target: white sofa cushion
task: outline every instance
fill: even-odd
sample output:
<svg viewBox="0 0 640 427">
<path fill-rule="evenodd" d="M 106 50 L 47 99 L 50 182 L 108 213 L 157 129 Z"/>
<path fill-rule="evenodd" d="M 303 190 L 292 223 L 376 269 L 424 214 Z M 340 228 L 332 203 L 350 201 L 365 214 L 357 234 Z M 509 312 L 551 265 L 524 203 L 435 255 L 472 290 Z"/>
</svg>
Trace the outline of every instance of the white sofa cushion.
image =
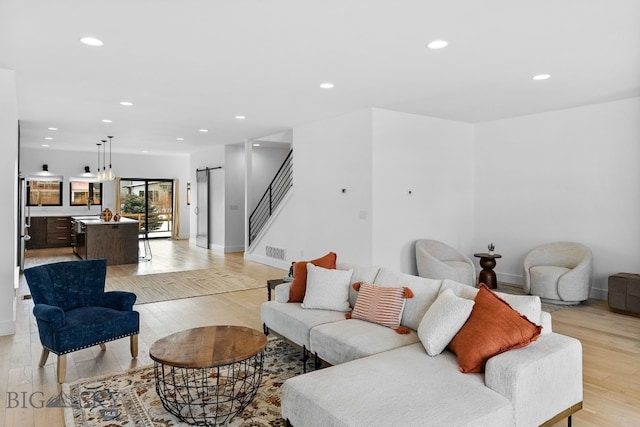
<svg viewBox="0 0 640 427">
<path fill-rule="evenodd" d="M 328 269 L 316 266 L 311 263 L 307 263 L 307 279 L 305 296 L 301 307 L 305 309 L 320 309 L 346 312 L 350 310 L 349 297 L 349 289 L 353 270 L 346 270 Z"/>
<path fill-rule="evenodd" d="M 374 283 L 374 281 L 381 267 L 356 264 L 337 262 L 336 269 L 345 270 L 353 269 L 351 280 L 351 284 L 358 282 Z M 354 308 L 358 293 L 350 286 L 349 289 L 349 298 L 350 306 Z"/>
<path fill-rule="evenodd" d="M 433 304 L 429 307 L 418 328 L 417 333 L 428 355 L 435 356 L 442 352 L 468 319 L 474 305 L 474 301 L 456 296 L 451 289 L 447 289 L 441 293 Z"/>
<path fill-rule="evenodd" d="M 377 426 L 471 426 L 514 427 L 514 422 L 512 405 L 508 399 L 485 386 L 482 374 L 460 374 L 455 356 L 447 351 L 434 358 L 427 356 L 420 342 L 361 359 L 295 377 L 287 380 L 282 387 L 281 414 L 295 426 L 316 427 Z"/>
<path fill-rule="evenodd" d="M 416 331 L 411 331 L 407 334 L 399 334 L 392 329 L 373 323 L 356 319 L 327 323 L 314 327 L 310 333 L 310 349 L 323 360 L 333 365 L 339 364 L 371 355 L 419 342 Z"/>
<path fill-rule="evenodd" d="M 388 287 L 409 287 L 413 293 L 414 297 L 406 300 L 402 318 L 401 324 L 416 331 L 427 310 L 436 299 L 442 282 L 441 280 L 430 279 L 396 272 L 386 268 L 381 268 L 374 282 L 376 285 Z"/>
<path fill-rule="evenodd" d="M 345 319 L 345 313 L 336 311 L 327 310 L 301 309 L 301 303 L 283 303 L 275 301 L 267 301 L 261 305 L 261 320 L 268 328 L 290 340 L 300 346 L 310 347 L 310 332 L 311 328 L 324 323 L 340 321 Z M 277 288 L 284 285 L 279 285 Z"/>
</svg>

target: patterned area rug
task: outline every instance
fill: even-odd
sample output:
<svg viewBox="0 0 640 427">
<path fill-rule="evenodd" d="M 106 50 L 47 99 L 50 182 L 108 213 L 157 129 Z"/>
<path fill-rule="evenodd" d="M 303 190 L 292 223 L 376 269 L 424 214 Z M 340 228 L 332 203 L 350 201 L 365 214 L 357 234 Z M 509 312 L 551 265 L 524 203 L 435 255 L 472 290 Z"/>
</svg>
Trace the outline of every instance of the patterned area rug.
<svg viewBox="0 0 640 427">
<path fill-rule="evenodd" d="M 137 296 L 136 304 L 140 304 L 224 293 L 263 287 L 266 285 L 252 278 L 223 270 L 213 269 L 202 269 L 196 270 L 133 276 L 107 278 L 106 287 L 107 291 L 125 291 L 134 292 Z"/>
<path fill-rule="evenodd" d="M 166 411 L 156 393 L 152 366 L 123 373 L 83 380 L 70 384 L 63 384 L 63 395 L 67 405 L 64 409 L 65 425 L 69 427 L 131 427 L 188 426 Z M 231 427 L 262 427 L 285 426 L 284 420 L 280 416 L 280 389 L 284 380 L 302 373 L 301 352 L 277 337 L 270 337 L 265 352 L 263 378 L 255 399 L 239 414 L 224 425 Z M 308 371 L 313 369 L 312 361 L 308 361 Z"/>
</svg>

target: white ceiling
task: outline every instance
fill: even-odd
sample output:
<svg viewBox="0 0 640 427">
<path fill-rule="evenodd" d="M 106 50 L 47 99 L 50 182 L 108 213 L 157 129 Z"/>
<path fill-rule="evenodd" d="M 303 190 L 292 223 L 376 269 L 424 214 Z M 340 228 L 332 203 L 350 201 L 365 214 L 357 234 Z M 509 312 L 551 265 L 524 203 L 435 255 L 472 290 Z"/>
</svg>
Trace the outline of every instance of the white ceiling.
<svg viewBox="0 0 640 427">
<path fill-rule="evenodd" d="M 273 134 L 304 124 L 366 107 L 377 107 L 467 122 L 481 122 L 631 97 L 640 95 L 640 0 L 441 0 L 182 0 L 0 0 L 0 67 L 16 71 L 22 146 L 50 145 L 50 149 L 96 150 L 96 142 L 113 134 L 113 152 L 186 153 L 214 144 L 232 143 Z M 90 35 L 103 40 L 104 47 L 83 46 L 78 39 Z M 449 47 L 430 51 L 424 45 L 435 39 L 447 39 Z M 551 73 L 547 81 L 532 81 L 533 74 Z M 330 91 L 318 88 L 324 80 L 336 84 Z M 123 99 L 135 103 L 131 108 L 118 105 Z M 235 115 L 245 115 L 247 120 L 235 120 Z"/>
</svg>

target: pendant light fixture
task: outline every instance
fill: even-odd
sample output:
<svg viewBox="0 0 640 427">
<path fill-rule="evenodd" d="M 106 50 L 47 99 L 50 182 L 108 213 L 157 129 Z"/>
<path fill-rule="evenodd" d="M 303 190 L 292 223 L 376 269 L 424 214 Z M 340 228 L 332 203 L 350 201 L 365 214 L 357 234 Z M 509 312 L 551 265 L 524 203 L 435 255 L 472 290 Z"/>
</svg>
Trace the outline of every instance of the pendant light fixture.
<svg viewBox="0 0 640 427">
<path fill-rule="evenodd" d="M 100 148 L 102 144 L 100 143 L 96 143 L 98 150 L 98 154 L 97 158 L 98 160 L 96 178 L 99 182 L 101 181 L 100 166 Z"/>
<path fill-rule="evenodd" d="M 103 167 L 102 171 L 100 175 L 100 181 L 105 181 L 107 176 L 106 167 L 106 150 L 107 140 L 100 140 L 102 141 L 103 149 Z"/>
<path fill-rule="evenodd" d="M 109 170 L 107 174 L 106 175 L 106 179 L 109 180 L 114 180 L 115 178 L 112 168 L 112 140 L 113 136 L 108 136 L 109 140 L 109 149 L 110 153 L 109 158 Z"/>
</svg>

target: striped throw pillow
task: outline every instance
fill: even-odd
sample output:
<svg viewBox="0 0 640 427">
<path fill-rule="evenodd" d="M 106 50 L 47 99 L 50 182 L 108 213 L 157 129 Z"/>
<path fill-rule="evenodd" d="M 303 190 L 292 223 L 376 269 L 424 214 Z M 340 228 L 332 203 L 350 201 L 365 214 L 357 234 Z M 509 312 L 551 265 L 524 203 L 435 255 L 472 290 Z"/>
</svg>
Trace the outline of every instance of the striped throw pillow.
<svg viewBox="0 0 640 427">
<path fill-rule="evenodd" d="M 366 283 L 355 283 L 353 286 L 359 293 L 353 310 L 349 317 L 355 319 L 363 320 L 386 326 L 395 330 L 400 333 L 408 333 L 408 331 L 404 332 L 404 328 L 400 327 L 401 320 L 406 298 L 414 296 L 409 288 L 399 287 L 395 288 L 378 286 Z"/>
</svg>

